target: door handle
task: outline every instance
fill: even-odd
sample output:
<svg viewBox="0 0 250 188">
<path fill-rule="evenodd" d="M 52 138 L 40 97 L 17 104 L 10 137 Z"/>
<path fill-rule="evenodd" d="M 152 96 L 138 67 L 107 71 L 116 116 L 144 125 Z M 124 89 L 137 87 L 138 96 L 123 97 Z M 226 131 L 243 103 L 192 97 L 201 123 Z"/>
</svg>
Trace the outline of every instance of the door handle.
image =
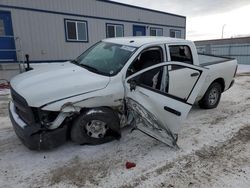
<svg viewBox="0 0 250 188">
<path fill-rule="evenodd" d="M 170 108 L 166 106 L 164 106 L 164 110 L 165 110 L 178 116 L 181 116 L 181 112 L 177 111 L 174 109 Z"/>
<path fill-rule="evenodd" d="M 199 73 L 195 72 L 197 73 L 193 73 L 189 76 L 194 77 L 199 76 Z"/>
</svg>

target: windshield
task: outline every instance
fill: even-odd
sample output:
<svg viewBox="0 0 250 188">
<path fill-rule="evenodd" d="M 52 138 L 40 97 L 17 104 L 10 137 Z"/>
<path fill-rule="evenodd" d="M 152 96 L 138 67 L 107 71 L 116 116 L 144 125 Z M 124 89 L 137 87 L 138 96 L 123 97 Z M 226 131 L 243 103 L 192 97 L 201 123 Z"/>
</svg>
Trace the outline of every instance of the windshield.
<svg viewBox="0 0 250 188">
<path fill-rule="evenodd" d="M 73 61 L 72 62 L 89 70 L 90 71 L 101 74 L 105 75 L 110 76 L 117 74 L 123 67 L 128 60 L 135 51 L 137 49 L 134 47 L 104 42 L 100 42 L 95 45 L 86 51 L 75 60 Z"/>
</svg>

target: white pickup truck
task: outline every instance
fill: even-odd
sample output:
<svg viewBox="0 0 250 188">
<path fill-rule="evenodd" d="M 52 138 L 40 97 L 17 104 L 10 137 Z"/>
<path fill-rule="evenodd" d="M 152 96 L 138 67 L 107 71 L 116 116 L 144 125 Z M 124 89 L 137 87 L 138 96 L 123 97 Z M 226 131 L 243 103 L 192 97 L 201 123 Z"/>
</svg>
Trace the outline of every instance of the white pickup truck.
<svg viewBox="0 0 250 188">
<path fill-rule="evenodd" d="M 48 149 L 58 146 L 69 138 L 79 144 L 98 144 L 121 138 L 121 128 L 126 125 L 130 125 L 144 133 L 172 147 L 177 147 L 177 136 L 181 126 L 181 122 L 185 119 L 195 101 L 203 108 L 208 109 L 215 108 L 218 104 L 222 93 L 233 85 L 237 67 L 237 61 L 233 59 L 204 55 L 198 55 L 194 43 L 186 40 L 163 37 L 130 37 L 126 38 L 113 38 L 100 41 L 74 60 L 56 65 L 51 65 L 21 74 L 11 80 L 11 90 L 12 100 L 9 105 L 9 113 L 15 132 L 27 147 L 31 149 Z"/>
</svg>

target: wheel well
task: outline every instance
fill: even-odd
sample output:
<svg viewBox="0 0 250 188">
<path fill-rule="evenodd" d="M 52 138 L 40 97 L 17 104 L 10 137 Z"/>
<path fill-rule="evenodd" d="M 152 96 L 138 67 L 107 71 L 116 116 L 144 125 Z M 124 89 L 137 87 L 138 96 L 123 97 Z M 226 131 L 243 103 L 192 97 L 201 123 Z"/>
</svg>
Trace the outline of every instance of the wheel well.
<svg viewBox="0 0 250 188">
<path fill-rule="evenodd" d="M 94 107 L 82 108 L 80 112 L 80 113 L 84 113 L 92 109 L 98 109 L 98 111 L 102 111 L 103 113 L 108 114 L 108 113 L 112 114 L 115 119 L 116 122 L 120 125 L 120 119 L 118 113 L 112 108 L 108 106 L 101 106 L 99 107 Z M 115 132 L 115 136 L 121 137 L 120 136 L 120 126 L 118 126 L 116 127 L 109 127 Z"/>
<path fill-rule="evenodd" d="M 216 82 L 220 84 L 222 88 L 222 93 L 224 91 L 225 87 L 225 82 L 223 78 L 219 78 L 215 80 L 210 84 L 216 83 Z"/>
<path fill-rule="evenodd" d="M 111 111 L 116 112 L 112 107 L 106 106 L 101 106 L 97 107 L 91 107 L 85 108 L 87 107 L 81 108 L 80 113 L 84 113 L 84 112 L 94 108 L 100 108 L 107 109 Z"/>
</svg>

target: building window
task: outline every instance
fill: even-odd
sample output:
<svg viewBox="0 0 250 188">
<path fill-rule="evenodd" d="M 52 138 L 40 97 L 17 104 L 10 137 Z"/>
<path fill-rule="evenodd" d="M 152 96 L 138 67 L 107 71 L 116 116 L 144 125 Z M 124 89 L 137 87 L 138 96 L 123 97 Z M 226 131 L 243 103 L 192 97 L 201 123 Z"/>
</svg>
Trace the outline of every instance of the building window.
<svg viewBox="0 0 250 188">
<path fill-rule="evenodd" d="M 66 36 L 66 40 L 72 42 L 88 42 L 88 33 L 87 22 L 85 21 L 73 20 L 65 19 L 65 24 Z"/>
<path fill-rule="evenodd" d="M 181 30 L 175 30 L 171 29 L 170 32 L 170 37 L 175 38 L 181 38 Z"/>
<path fill-rule="evenodd" d="M 151 27 L 150 30 L 150 36 L 163 36 L 163 29 L 161 28 L 155 28 Z"/>
<path fill-rule="evenodd" d="M 106 32 L 107 38 L 119 37 L 123 37 L 124 35 L 124 29 L 123 25 L 115 24 L 106 24 Z"/>
</svg>

